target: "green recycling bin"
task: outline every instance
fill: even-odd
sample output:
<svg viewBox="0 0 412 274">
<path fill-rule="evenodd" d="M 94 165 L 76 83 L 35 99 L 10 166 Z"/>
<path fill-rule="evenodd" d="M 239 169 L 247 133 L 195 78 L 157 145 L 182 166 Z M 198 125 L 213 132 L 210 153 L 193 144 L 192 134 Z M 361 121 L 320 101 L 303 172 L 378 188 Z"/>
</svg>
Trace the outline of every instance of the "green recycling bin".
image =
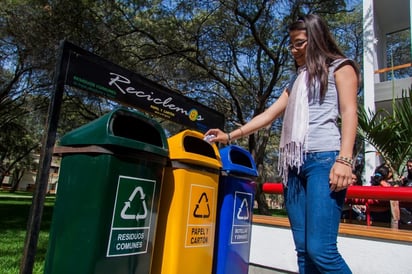
<svg viewBox="0 0 412 274">
<path fill-rule="evenodd" d="M 130 273 L 137 274 L 150 273 L 161 189 L 165 167 L 168 160 L 168 143 L 163 130 L 158 123 L 135 111 L 119 108 L 69 133 L 62 138 L 56 152 L 62 155 L 61 168 L 45 266 L 45 273 L 108 274 Z"/>
</svg>

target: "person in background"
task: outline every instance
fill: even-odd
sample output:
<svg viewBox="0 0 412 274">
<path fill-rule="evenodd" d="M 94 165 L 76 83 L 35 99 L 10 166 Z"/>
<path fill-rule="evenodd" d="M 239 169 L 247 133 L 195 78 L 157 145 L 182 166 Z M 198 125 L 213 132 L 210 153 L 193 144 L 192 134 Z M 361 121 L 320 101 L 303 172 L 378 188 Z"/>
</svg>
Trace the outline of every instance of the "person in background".
<svg viewBox="0 0 412 274">
<path fill-rule="evenodd" d="M 401 179 L 402 179 L 402 185 L 406 187 L 412 187 L 412 157 L 407 160 L 406 166 L 406 170 Z M 401 208 L 400 209 L 400 220 L 403 224 L 412 225 L 412 208 L 408 207 L 403 207 Z"/>
<path fill-rule="evenodd" d="M 392 177 L 392 172 L 391 172 L 389 167 L 385 164 L 381 164 L 381 165 L 375 168 L 374 174 L 371 178 L 371 182 L 370 182 L 372 186 L 380 186 L 387 187 L 392 186 L 389 181 Z"/>
<path fill-rule="evenodd" d="M 297 68 L 297 76 L 283 92 L 279 99 L 263 112 L 236 130 L 226 133 L 219 129 L 210 129 L 204 135 L 212 136 L 211 142 L 229 143 L 234 140 L 253 133 L 260 129 L 268 126 L 278 117 L 283 114 L 283 124 L 279 149 L 278 171 L 283 180 L 285 204 L 297 253 L 299 273 L 336 273 L 347 274 L 352 272 L 339 252 L 337 246 L 338 229 L 347 187 L 352 183 L 353 152 L 357 126 L 357 93 L 359 86 L 359 71 L 357 65 L 351 60 L 346 58 L 335 42 L 326 23 L 317 15 L 310 14 L 300 18 L 289 26 L 290 50 Z M 342 123 L 337 123 L 340 116 Z"/>
<path fill-rule="evenodd" d="M 382 164 L 376 168 L 374 174 L 371 179 L 371 185 L 374 186 L 390 187 L 395 186 L 397 187 L 398 185 L 392 185 L 393 175 L 390 169 L 386 164 Z M 399 201 L 394 200 L 390 200 L 389 202 L 391 211 L 391 228 L 397 229 L 399 228 L 400 214 Z"/>
<path fill-rule="evenodd" d="M 409 158 L 406 164 L 406 172 L 402 175 L 403 186 L 412 187 L 412 158 Z"/>
</svg>

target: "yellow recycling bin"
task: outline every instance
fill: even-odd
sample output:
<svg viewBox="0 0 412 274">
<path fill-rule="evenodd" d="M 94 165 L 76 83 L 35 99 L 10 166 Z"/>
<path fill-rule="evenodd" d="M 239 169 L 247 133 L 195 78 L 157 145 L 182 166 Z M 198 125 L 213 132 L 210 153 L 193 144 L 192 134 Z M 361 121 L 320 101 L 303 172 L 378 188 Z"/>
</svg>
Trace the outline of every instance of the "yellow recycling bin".
<svg viewBox="0 0 412 274">
<path fill-rule="evenodd" d="M 204 141 L 202 133 L 190 130 L 186 130 L 168 138 L 170 161 L 170 166 L 166 167 L 160 202 L 152 269 L 151 274 L 208 274 L 212 272 L 218 188 L 219 174 L 221 166 L 220 154 L 216 145 Z"/>
</svg>

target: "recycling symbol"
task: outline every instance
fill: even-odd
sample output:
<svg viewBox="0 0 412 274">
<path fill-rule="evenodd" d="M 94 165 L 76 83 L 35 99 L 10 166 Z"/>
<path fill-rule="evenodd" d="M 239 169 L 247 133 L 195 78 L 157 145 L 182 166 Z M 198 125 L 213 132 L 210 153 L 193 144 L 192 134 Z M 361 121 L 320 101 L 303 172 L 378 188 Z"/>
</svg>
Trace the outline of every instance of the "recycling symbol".
<svg viewBox="0 0 412 274">
<path fill-rule="evenodd" d="M 120 214 L 122 219 L 128 220 L 132 220 L 134 219 L 138 221 L 146 218 L 148 213 L 147 207 L 145 199 L 145 194 L 142 187 L 141 186 L 137 186 L 133 191 L 127 201 L 124 202 L 124 206 Z M 142 204 L 143 210 L 143 214 L 137 214 L 139 213 L 134 214 L 133 210 L 130 210 L 131 206 L 131 203 L 136 199 L 138 199 Z M 136 195 L 139 194 L 141 195 Z"/>
<path fill-rule="evenodd" d="M 239 220 L 248 220 L 249 218 L 249 209 L 248 202 L 246 198 L 244 198 L 239 208 L 238 207 L 237 218 Z"/>
<path fill-rule="evenodd" d="M 195 218 L 209 218 L 210 216 L 210 211 L 207 194 L 204 192 L 203 192 L 200 197 L 197 204 L 196 205 L 193 214 Z M 202 208 L 201 206 L 202 204 Z M 207 210 L 207 214 L 206 212 Z"/>
</svg>

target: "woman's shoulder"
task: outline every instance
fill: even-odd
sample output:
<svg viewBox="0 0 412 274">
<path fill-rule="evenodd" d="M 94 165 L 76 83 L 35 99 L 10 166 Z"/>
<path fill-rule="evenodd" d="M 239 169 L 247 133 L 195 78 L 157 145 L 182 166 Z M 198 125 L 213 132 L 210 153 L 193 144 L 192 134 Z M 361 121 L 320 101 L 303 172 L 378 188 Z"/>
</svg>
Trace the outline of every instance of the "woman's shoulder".
<svg viewBox="0 0 412 274">
<path fill-rule="evenodd" d="M 335 59 L 330 63 L 330 67 L 340 67 L 346 64 L 350 63 L 354 63 L 353 60 L 345 57 L 340 57 L 336 59 Z"/>
<path fill-rule="evenodd" d="M 351 66 L 356 70 L 354 71 L 358 71 L 358 67 L 355 61 L 349 58 L 343 57 L 341 57 L 336 59 L 331 62 L 330 66 L 334 72 L 335 71 L 336 71 L 343 67 L 347 65 Z"/>
</svg>

